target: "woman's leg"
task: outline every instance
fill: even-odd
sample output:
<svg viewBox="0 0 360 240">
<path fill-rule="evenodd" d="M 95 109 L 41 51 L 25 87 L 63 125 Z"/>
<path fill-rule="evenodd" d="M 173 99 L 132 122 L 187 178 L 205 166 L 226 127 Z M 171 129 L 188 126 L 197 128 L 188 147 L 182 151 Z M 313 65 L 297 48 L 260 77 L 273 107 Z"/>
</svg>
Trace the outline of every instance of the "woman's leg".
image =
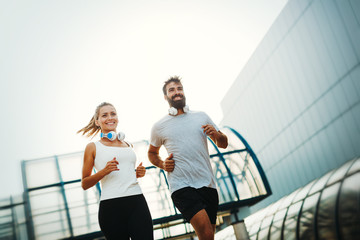
<svg viewBox="0 0 360 240">
<path fill-rule="evenodd" d="M 100 228 L 107 240 L 130 240 L 129 236 L 127 232 L 127 224 L 126 217 L 121 209 L 121 201 L 118 199 L 112 199 L 108 200 L 100 201 L 99 212 L 98 216 Z"/>
<path fill-rule="evenodd" d="M 152 219 L 145 197 L 142 195 L 137 195 L 133 202 L 135 205 L 128 222 L 129 232 L 129 234 L 132 240 L 152 240 L 154 239 L 153 234 L 153 228 Z"/>
</svg>

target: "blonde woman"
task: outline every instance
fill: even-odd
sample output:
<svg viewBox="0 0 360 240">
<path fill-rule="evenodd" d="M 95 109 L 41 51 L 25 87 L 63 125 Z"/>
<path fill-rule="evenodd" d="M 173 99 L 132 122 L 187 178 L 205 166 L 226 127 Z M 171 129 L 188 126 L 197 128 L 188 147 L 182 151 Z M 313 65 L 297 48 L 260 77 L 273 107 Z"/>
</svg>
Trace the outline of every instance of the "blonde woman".
<svg viewBox="0 0 360 240">
<path fill-rule="evenodd" d="M 85 191 L 100 181 L 102 190 L 100 199 L 98 220 L 101 230 L 104 234 L 107 240 L 115 239 L 149 240 L 153 240 L 153 228 L 151 215 L 146 201 L 136 178 L 144 177 L 146 169 L 141 162 L 135 171 L 136 156 L 131 144 L 125 141 L 123 133 L 117 133 L 118 117 L 115 107 L 111 103 L 104 102 L 97 107 L 94 115 L 91 119 L 87 126 L 77 132 L 91 137 L 100 132 L 100 140 L 88 144 L 85 149 L 82 173 L 82 187 Z M 93 175 L 92 170 L 95 166 L 96 171 Z"/>
</svg>

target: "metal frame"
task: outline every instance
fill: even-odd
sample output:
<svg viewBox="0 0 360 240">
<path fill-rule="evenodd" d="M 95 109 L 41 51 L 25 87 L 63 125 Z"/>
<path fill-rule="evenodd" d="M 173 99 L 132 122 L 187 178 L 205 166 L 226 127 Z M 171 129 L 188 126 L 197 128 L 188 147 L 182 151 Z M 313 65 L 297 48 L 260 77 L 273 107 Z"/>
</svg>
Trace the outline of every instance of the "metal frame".
<svg viewBox="0 0 360 240">
<path fill-rule="evenodd" d="M 209 139 L 211 146 L 215 149 L 216 153 L 209 156 L 215 165 L 214 171 L 221 176 L 217 181 L 222 181 L 226 191 L 220 191 L 220 194 L 228 194 L 230 201 L 223 202 L 219 206 L 219 215 L 230 214 L 238 211 L 242 206 L 250 206 L 260 201 L 268 196 L 272 193 L 264 172 L 255 154 L 249 145 L 241 135 L 235 130 L 229 127 L 225 127 L 236 137 L 242 142 L 245 148 L 233 150 L 226 152 L 221 152 L 217 146 Z M 27 226 L 30 239 L 35 239 L 34 224 L 32 220 L 29 192 L 43 189 L 51 187 L 59 187 L 64 203 L 64 208 L 66 215 L 67 222 L 70 232 L 69 238 L 77 238 L 81 239 L 92 234 L 87 234 L 80 236 L 74 236 L 74 232 L 71 220 L 71 216 L 66 193 L 65 185 L 80 182 L 81 178 L 69 181 L 63 181 L 59 161 L 59 156 L 54 156 L 51 160 L 55 160 L 57 174 L 59 178 L 59 182 L 51 184 L 29 188 L 27 184 L 26 167 L 27 160 L 22 162 L 22 168 L 24 187 L 24 196 L 26 200 L 25 205 L 28 223 Z M 247 157 L 250 156 L 257 169 L 266 193 L 261 195 L 259 190 L 257 196 L 250 198 L 241 200 L 237 187 L 237 183 L 242 176 L 245 185 L 248 179 L 241 175 L 234 175 L 228 165 L 226 156 L 243 153 L 241 152 L 246 152 L 245 160 L 242 156 L 241 159 L 245 162 L 242 168 L 238 167 L 242 173 L 248 167 L 246 162 L 251 160 Z M 166 239 L 176 238 L 182 236 L 187 236 L 195 234 L 192 228 L 187 226 L 181 215 L 172 202 L 168 202 L 168 195 L 161 197 L 161 201 L 166 201 L 163 206 L 170 206 L 175 214 L 153 219 L 154 227 L 158 229 L 162 229 L 163 235 Z M 158 191 L 165 188 L 169 189 L 167 178 L 164 170 L 151 166 L 146 168 L 149 170 L 148 174 L 155 174 L 160 180 L 156 188 Z M 178 236 L 172 236 L 171 232 L 169 227 L 180 224 L 184 224 L 184 232 Z M 99 195 L 101 193 L 101 189 L 98 183 L 95 188 Z M 225 168 L 225 172 L 220 169 L 221 164 Z M 254 181 L 253 183 L 258 189 L 258 182 Z M 253 178 L 253 170 L 248 169 Z M 72 154 L 61 155 L 61 157 L 67 156 Z M 213 161 L 216 157 L 220 161 Z M 96 236 L 99 232 L 93 232 Z M 145 141 L 147 146 L 150 142 Z M 30 160 L 30 162 L 37 160 Z M 227 224 L 225 221 L 223 224 Z"/>
</svg>

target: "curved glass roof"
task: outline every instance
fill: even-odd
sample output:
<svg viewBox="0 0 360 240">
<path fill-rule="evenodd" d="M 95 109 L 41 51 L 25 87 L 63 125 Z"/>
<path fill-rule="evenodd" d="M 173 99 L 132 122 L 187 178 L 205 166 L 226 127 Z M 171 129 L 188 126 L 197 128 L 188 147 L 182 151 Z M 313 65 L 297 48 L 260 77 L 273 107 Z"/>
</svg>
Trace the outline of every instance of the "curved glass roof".
<svg viewBox="0 0 360 240">
<path fill-rule="evenodd" d="M 358 239 L 360 234 L 359 228 L 360 216 L 359 200 L 360 189 L 359 185 L 360 177 L 360 158 L 356 158 L 347 162 L 340 167 L 329 172 L 322 177 L 311 182 L 305 186 L 300 188 L 263 209 L 244 219 L 248 228 L 250 239 L 354 239 Z"/>
</svg>

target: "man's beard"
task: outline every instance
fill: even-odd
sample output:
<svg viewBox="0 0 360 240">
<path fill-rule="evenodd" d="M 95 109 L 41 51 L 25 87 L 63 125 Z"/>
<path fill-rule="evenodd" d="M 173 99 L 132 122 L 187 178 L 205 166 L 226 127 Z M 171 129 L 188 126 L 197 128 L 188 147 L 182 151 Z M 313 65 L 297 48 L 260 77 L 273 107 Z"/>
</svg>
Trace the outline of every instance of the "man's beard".
<svg viewBox="0 0 360 240">
<path fill-rule="evenodd" d="M 184 95 L 176 94 L 178 95 L 174 95 L 171 99 L 167 97 L 166 97 L 168 102 L 170 106 L 175 108 L 178 109 L 183 109 L 185 107 L 186 103 L 186 97 Z M 179 96 L 183 98 L 180 100 L 175 101 L 172 99 Z"/>
</svg>

